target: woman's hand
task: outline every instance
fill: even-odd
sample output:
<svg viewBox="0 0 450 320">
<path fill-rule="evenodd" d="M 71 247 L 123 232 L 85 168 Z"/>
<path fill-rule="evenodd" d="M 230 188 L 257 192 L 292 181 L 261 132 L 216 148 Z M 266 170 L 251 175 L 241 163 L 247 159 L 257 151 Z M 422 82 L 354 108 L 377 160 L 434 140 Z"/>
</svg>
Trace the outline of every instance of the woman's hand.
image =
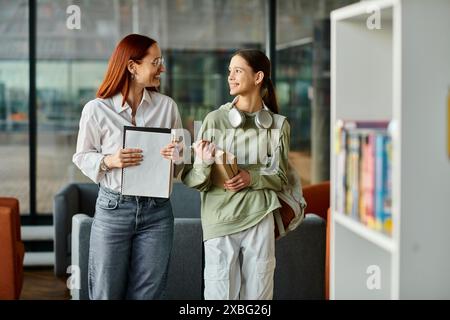
<svg viewBox="0 0 450 320">
<path fill-rule="evenodd" d="M 106 156 L 104 161 L 106 165 L 107 165 L 109 169 L 118 168 L 123 168 L 131 166 L 137 166 L 142 162 L 143 158 L 142 151 L 141 149 L 126 148 L 124 149 L 119 149 L 115 154 Z"/>
<path fill-rule="evenodd" d="M 181 159 L 179 159 L 182 155 L 182 150 L 180 150 L 180 148 L 182 149 L 182 145 L 175 142 L 172 142 L 167 145 L 167 146 L 160 150 L 160 153 L 165 159 L 177 161 Z"/>
<path fill-rule="evenodd" d="M 229 180 L 225 181 L 224 186 L 224 188 L 231 191 L 236 192 L 249 186 L 251 182 L 251 178 L 249 172 L 245 170 L 239 170 L 239 172 L 236 176 Z"/>
<path fill-rule="evenodd" d="M 215 145 L 212 143 L 206 140 L 199 140 L 194 144 L 194 148 L 195 154 L 196 159 L 199 159 L 203 161 L 210 162 L 214 161 L 215 155 Z"/>
</svg>

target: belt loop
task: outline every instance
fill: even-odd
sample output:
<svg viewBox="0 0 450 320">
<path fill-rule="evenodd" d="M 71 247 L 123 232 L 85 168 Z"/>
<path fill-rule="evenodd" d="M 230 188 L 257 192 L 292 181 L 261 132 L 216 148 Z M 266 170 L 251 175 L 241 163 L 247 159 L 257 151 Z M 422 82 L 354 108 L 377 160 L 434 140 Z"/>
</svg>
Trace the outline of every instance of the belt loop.
<svg viewBox="0 0 450 320">
<path fill-rule="evenodd" d="M 150 207 L 155 207 L 156 205 L 155 197 L 149 197 Z"/>
</svg>

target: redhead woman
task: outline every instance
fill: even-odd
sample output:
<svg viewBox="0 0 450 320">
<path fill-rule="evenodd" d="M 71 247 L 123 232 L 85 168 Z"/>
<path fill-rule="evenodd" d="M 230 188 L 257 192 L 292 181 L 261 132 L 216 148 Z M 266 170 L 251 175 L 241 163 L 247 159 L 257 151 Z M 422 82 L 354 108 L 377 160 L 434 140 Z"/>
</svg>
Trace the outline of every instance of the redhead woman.
<svg viewBox="0 0 450 320">
<path fill-rule="evenodd" d="M 73 157 L 73 161 L 83 173 L 100 186 L 96 203 L 94 220 L 91 233 L 88 272 L 89 295 L 91 299 L 161 299 L 164 295 L 169 262 L 172 246 L 174 221 L 170 199 L 138 196 L 126 196 L 121 194 L 121 168 L 137 166 L 143 161 L 142 149 L 122 148 L 123 131 L 124 126 L 132 126 L 174 128 L 181 129 L 181 120 L 176 103 L 169 97 L 157 92 L 156 88 L 160 86 L 161 76 L 165 69 L 160 47 L 156 41 L 143 35 L 131 34 L 120 40 L 111 56 L 105 77 L 97 92 L 97 97 L 85 105 L 81 115 L 76 152 Z M 154 150 L 167 159 L 171 159 L 176 146 L 171 143 L 161 150 Z"/>
</svg>

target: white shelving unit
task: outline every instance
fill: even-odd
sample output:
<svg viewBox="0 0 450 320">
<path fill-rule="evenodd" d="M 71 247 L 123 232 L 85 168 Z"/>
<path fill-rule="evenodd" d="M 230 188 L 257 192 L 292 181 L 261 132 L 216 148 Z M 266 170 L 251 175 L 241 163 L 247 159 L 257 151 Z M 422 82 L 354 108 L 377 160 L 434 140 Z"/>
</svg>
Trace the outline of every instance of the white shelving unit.
<svg viewBox="0 0 450 320">
<path fill-rule="evenodd" d="M 330 299 L 450 299 L 450 161 L 446 151 L 447 109 L 447 96 L 450 83 L 450 0 L 384 0 L 380 1 L 364 1 L 333 11 L 331 15 L 331 146 L 331 184 L 336 185 L 336 167 L 334 151 L 334 127 L 337 119 L 350 120 L 392 120 L 394 127 L 392 134 L 392 205 L 393 227 L 392 237 L 374 231 L 336 210 L 334 188 L 331 195 L 332 218 L 331 223 L 331 256 Z M 379 12 L 381 29 L 368 28 L 367 21 L 373 22 Z"/>
</svg>

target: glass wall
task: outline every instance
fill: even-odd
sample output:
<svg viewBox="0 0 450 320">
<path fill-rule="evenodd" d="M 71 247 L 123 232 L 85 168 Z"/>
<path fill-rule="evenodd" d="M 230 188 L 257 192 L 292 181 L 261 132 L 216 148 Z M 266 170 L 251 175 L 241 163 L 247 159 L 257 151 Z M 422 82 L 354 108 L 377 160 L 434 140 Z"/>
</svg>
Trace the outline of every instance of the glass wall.
<svg viewBox="0 0 450 320">
<path fill-rule="evenodd" d="M 154 38 L 159 42 L 166 60 L 167 72 L 163 75 L 161 91 L 175 99 L 182 115 L 184 126 L 193 133 L 194 120 L 201 121 L 209 111 L 230 100 L 226 78 L 230 56 L 237 48 L 254 48 L 265 49 L 266 29 L 266 0 L 83 0 L 75 1 L 37 0 L 37 65 L 36 69 L 37 95 L 37 210 L 39 214 L 51 214 L 53 194 L 69 182 L 89 181 L 72 163 L 71 159 L 75 149 L 79 117 L 84 104 L 95 97 L 95 93 L 103 78 L 109 57 L 117 42 L 128 33 L 141 33 Z M 289 117 L 292 129 L 290 161 L 300 173 L 305 185 L 326 176 L 329 165 L 329 80 L 329 11 L 356 1 L 348 0 L 277 0 L 277 34 L 276 85 L 282 113 Z M 28 43 L 28 1 L 2 0 L 0 6 L 0 194 L 19 197 L 22 213 L 29 213 L 29 180 L 28 97 L 29 78 Z M 73 9 L 74 4 L 79 10 L 79 17 Z M 79 28 L 72 24 L 78 20 Z"/>
<path fill-rule="evenodd" d="M 0 196 L 9 196 L 18 198 L 20 202 L 20 209 L 22 213 L 29 213 L 29 152 L 28 111 L 29 82 L 28 45 L 28 0 L 2 0 L 0 12 L 0 140 Z"/>
<path fill-rule="evenodd" d="M 276 80 L 278 97 L 282 113 L 289 118 L 291 126 L 291 145 L 290 162 L 299 173 L 304 185 L 329 179 L 329 151 L 330 82 L 330 26 L 329 21 L 330 11 L 357 1 L 353 0 L 277 0 L 276 49 Z"/>
<path fill-rule="evenodd" d="M 193 124 L 195 120 L 201 121 L 207 113 L 226 101 L 230 100 L 226 80 L 229 58 L 237 48 L 248 47 L 264 48 L 265 30 L 265 0 L 241 1 L 237 0 L 217 1 L 205 0 L 160 0 L 140 1 L 106 0 L 65 2 L 54 0 L 38 0 L 37 24 L 37 86 L 38 104 L 37 207 L 38 213 L 51 213 L 53 196 L 61 187 L 70 182 L 88 180 L 73 164 L 71 159 L 75 150 L 79 117 L 84 104 L 95 97 L 95 93 L 103 78 L 109 57 L 118 41 L 128 33 L 140 33 L 152 37 L 158 41 L 165 57 L 167 72 L 163 75 L 161 91 L 174 98 L 179 107 L 185 127 L 193 133 Z M 67 28 L 67 19 L 72 15 L 65 12 L 71 3 L 80 8 L 80 29 Z"/>
</svg>

